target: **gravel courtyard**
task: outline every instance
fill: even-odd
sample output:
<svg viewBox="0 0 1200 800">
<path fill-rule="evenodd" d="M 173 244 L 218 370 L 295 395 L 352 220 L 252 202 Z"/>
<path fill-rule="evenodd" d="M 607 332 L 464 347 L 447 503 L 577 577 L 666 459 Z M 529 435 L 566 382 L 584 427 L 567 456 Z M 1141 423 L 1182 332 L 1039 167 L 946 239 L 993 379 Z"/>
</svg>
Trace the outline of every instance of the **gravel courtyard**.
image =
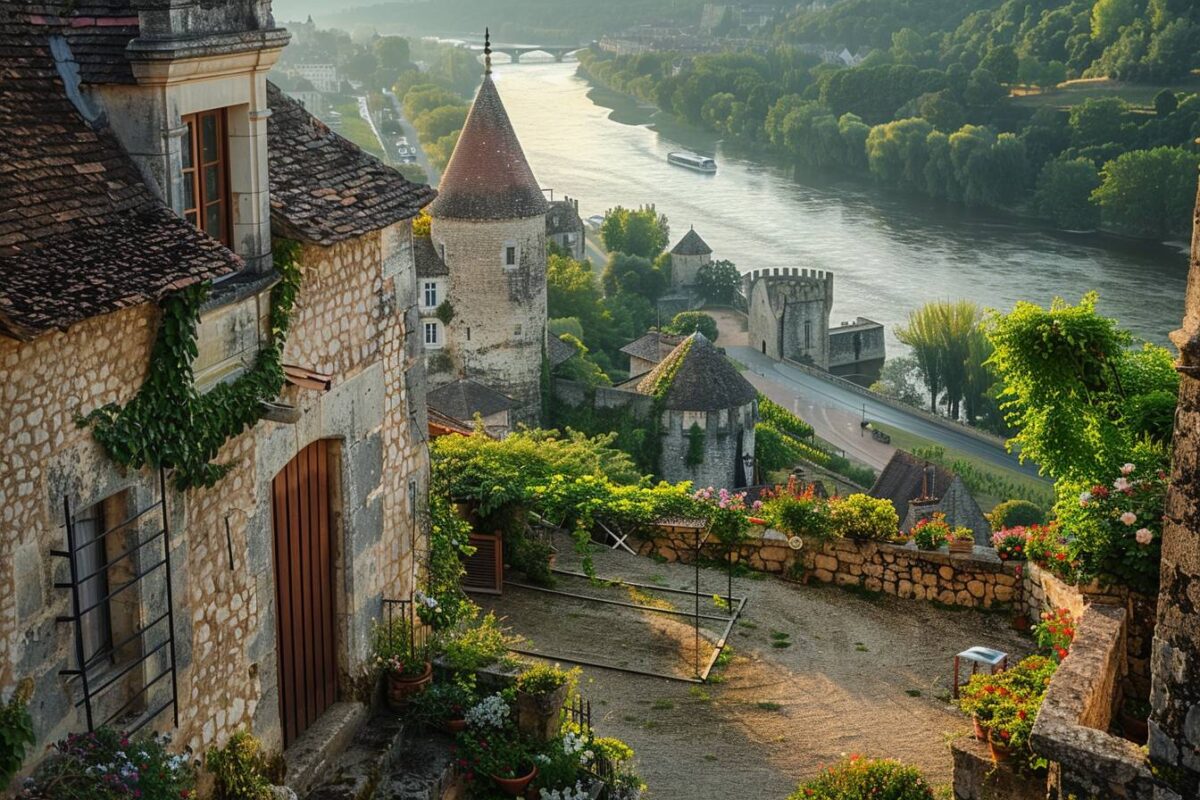
<svg viewBox="0 0 1200 800">
<path fill-rule="evenodd" d="M 799 781 L 847 753 L 892 757 L 920 766 L 935 786 L 948 786 L 951 776 L 950 740 L 969 733 L 970 723 L 948 703 L 953 654 L 975 644 L 995 647 L 1020 657 L 1032 649 L 1031 641 L 1009 628 L 1006 615 L 939 608 L 925 602 L 866 597 L 831 587 L 801 586 L 770 578 L 735 577 L 733 595 L 749 598 L 745 611 L 729 638 L 735 656 L 712 683 L 700 685 L 585 666 L 582 692 L 593 701 L 593 723 L 601 734 L 624 738 L 637 752 L 639 767 L 653 800 L 716 800 L 729 797 L 783 800 Z M 510 587 L 501 597 L 476 597 L 539 652 L 684 676 L 693 674 L 694 637 L 690 619 Z M 604 548 L 594 556 L 598 576 L 690 591 L 695 577 L 692 566 L 661 563 Z M 693 609 L 692 597 L 624 587 L 596 588 L 581 579 L 564 578 L 557 589 L 628 602 Z M 702 614 L 722 615 L 710 597 L 727 591 L 723 570 L 701 570 Z M 701 659 L 708 655 L 723 625 L 715 620 L 702 624 Z M 558 542 L 560 569 L 578 570 L 578 560 L 565 538 Z"/>
</svg>

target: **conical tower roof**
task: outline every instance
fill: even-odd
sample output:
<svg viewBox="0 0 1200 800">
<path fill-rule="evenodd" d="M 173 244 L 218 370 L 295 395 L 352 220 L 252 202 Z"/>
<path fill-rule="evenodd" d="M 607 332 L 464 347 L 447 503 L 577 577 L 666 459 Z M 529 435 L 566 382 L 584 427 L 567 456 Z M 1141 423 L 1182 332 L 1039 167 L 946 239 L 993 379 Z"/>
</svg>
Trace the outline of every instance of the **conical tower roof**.
<svg viewBox="0 0 1200 800">
<path fill-rule="evenodd" d="M 454 151 L 441 180 L 438 199 L 429 207 L 434 218 L 474 220 L 503 220 L 545 215 L 548 205 L 527 161 L 490 74 L 485 74 Z"/>
<path fill-rule="evenodd" d="M 684 340 L 637 385 L 639 393 L 654 395 L 664 381 L 670 381 L 663 396 L 664 408 L 671 410 L 702 411 L 714 411 L 742 406 L 754 400 L 758 393 L 718 348 L 699 331 Z"/>
<path fill-rule="evenodd" d="M 670 252 L 675 255 L 687 256 L 700 255 L 710 255 L 713 251 L 692 227 Z"/>
</svg>

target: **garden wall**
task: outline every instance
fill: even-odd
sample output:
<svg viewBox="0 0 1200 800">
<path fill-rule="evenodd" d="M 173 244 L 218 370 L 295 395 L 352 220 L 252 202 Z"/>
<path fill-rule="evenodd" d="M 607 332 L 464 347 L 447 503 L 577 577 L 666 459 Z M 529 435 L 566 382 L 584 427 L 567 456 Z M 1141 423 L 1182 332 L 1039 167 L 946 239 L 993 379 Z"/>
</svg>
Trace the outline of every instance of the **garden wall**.
<svg viewBox="0 0 1200 800">
<path fill-rule="evenodd" d="M 734 560 L 756 570 L 800 580 L 812 580 L 844 586 L 855 586 L 904 598 L 935 600 L 950 605 L 987 608 L 1015 602 L 1020 591 L 1015 565 L 1001 562 L 993 555 L 977 551 L 972 555 L 918 550 L 910 546 L 848 539 L 831 539 L 819 544 L 806 541 L 802 550 L 792 550 L 781 532 L 768 530 L 739 546 L 733 555 Z M 695 537 L 691 532 L 670 533 L 663 531 L 641 542 L 638 553 L 674 561 L 689 561 L 694 557 Z M 703 556 L 722 561 L 726 558 L 725 547 L 717 541 L 705 545 Z"/>
</svg>

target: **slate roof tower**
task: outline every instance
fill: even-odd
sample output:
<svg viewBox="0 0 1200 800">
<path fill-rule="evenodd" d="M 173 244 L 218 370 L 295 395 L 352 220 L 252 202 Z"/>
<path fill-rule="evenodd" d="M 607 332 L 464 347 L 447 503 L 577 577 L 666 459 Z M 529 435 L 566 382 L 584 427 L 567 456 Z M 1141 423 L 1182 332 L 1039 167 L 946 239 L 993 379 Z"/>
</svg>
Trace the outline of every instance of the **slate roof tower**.
<svg viewBox="0 0 1200 800">
<path fill-rule="evenodd" d="M 541 405 L 541 378 L 546 339 L 546 216 L 548 205 L 526 159 L 491 75 L 490 42 L 485 48 L 486 67 L 483 79 L 439 188 L 439 198 L 430 206 L 432 241 L 449 274 L 448 300 L 454 312 L 443 332 L 443 346 L 453 365 L 432 377 L 436 382 L 468 377 L 514 399 L 514 422 L 538 422 Z"/>
</svg>

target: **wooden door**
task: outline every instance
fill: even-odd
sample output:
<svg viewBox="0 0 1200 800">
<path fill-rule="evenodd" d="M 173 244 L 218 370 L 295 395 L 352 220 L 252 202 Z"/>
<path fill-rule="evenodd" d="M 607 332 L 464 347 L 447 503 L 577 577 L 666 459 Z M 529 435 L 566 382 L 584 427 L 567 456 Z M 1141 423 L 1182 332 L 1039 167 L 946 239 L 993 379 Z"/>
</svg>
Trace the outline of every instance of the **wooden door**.
<svg viewBox="0 0 1200 800">
<path fill-rule="evenodd" d="M 334 553 L 331 531 L 329 441 L 318 441 L 305 448 L 273 480 L 273 503 L 280 708 L 285 748 L 312 724 L 337 698 L 337 679 L 334 583 Z"/>
</svg>

